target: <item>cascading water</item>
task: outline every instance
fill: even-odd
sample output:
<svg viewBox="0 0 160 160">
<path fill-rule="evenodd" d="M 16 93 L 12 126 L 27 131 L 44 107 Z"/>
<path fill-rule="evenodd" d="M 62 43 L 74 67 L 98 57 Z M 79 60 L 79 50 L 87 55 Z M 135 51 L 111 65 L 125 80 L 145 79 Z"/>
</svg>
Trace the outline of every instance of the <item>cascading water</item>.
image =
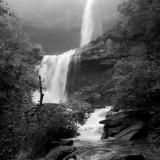
<svg viewBox="0 0 160 160">
<path fill-rule="evenodd" d="M 42 79 L 43 82 L 44 80 L 44 84 L 47 90 L 45 94 L 44 95 L 44 101 L 48 103 L 55 103 L 66 102 L 67 98 L 66 87 L 67 81 L 67 77 L 69 69 L 70 62 L 74 53 L 77 51 L 75 50 L 70 50 L 60 55 L 44 56 L 43 60 L 42 61 L 42 66 L 39 73 L 41 75 Z"/>
<path fill-rule="evenodd" d="M 72 59 L 72 57 L 76 51 L 77 50 L 71 50 L 64 53 L 60 55 L 47 55 L 43 57 L 43 58 L 39 72 L 40 77 L 41 76 L 43 84 L 43 87 L 47 89 L 46 90 L 44 93 L 44 97 L 43 102 L 46 103 L 55 103 L 66 102 L 67 98 L 66 86 L 67 84 L 67 77 L 69 69 L 69 66 Z M 37 92 L 35 92 L 34 97 L 36 97 L 37 100 L 34 101 L 38 101 L 39 97 Z"/>
<path fill-rule="evenodd" d="M 101 31 L 101 24 L 96 24 L 94 17 L 93 11 L 94 5 L 96 1 L 97 0 L 88 0 L 85 7 L 83 18 L 82 24 L 81 35 L 81 43 L 80 45 L 81 47 L 87 44 L 92 40 L 94 31 L 95 30 L 95 26 L 97 25 Z"/>
<path fill-rule="evenodd" d="M 78 131 L 80 134 L 80 136 L 76 138 L 79 140 L 86 141 L 96 141 L 100 140 L 101 137 L 103 132 L 103 126 L 105 125 L 100 124 L 99 121 L 104 120 L 106 115 L 106 112 L 110 111 L 112 107 L 109 107 L 108 105 L 108 107 L 100 109 L 96 109 L 90 116 L 90 117 L 85 124 L 85 125 L 80 126 L 78 130 Z"/>
</svg>

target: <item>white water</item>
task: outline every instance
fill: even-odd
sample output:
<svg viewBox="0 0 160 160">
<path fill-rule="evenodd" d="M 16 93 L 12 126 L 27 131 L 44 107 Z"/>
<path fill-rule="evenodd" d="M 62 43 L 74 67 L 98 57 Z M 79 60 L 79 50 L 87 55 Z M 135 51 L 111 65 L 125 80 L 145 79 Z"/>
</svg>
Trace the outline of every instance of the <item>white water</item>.
<svg viewBox="0 0 160 160">
<path fill-rule="evenodd" d="M 67 81 L 67 77 L 69 69 L 69 67 L 72 57 L 76 51 L 77 50 L 71 50 L 59 55 L 45 55 L 42 61 L 39 73 L 39 75 L 41 75 L 43 85 L 46 89 L 45 93 L 44 91 L 44 96 L 43 103 L 55 103 L 66 102 L 67 100 L 67 94 L 66 89 Z M 36 91 L 34 98 L 35 96 L 37 100 L 34 101 L 38 101 L 39 98 L 37 93 Z"/>
<path fill-rule="evenodd" d="M 108 105 L 108 107 L 100 109 L 96 109 L 90 116 L 90 117 L 85 124 L 79 127 L 78 131 L 80 134 L 81 135 L 76 138 L 77 139 L 83 141 L 96 141 L 100 140 L 101 137 L 103 132 L 103 127 L 104 125 L 99 123 L 100 121 L 105 119 L 106 113 L 106 112 L 110 111 L 112 107 L 109 107 Z"/>
<path fill-rule="evenodd" d="M 96 24 L 95 20 L 94 19 L 94 13 L 93 15 L 94 11 L 93 12 L 94 8 L 94 5 L 96 1 L 97 0 L 88 0 L 85 7 L 83 18 L 82 24 L 81 35 L 81 43 L 80 45 L 81 47 L 87 44 L 92 40 L 94 32 L 95 26 L 96 25 L 98 25 L 100 28 L 101 26 L 100 24 Z"/>
</svg>

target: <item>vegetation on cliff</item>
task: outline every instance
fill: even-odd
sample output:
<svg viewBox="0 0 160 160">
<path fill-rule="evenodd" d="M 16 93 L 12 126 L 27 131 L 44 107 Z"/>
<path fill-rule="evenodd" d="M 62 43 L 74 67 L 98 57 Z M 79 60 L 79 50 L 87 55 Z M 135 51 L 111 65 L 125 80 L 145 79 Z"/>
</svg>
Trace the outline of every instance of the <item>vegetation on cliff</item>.
<svg viewBox="0 0 160 160">
<path fill-rule="evenodd" d="M 95 107 L 102 107 L 110 105 L 113 107 L 111 115 L 106 115 L 106 119 L 101 123 L 105 124 L 103 138 L 107 139 L 107 138 L 112 137 L 123 140 L 129 141 L 145 140 L 158 143 L 160 142 L 160 121 L 159 117 L 160 113 L 160 103 L 159 99 L 160 95 L 160 50 L 159 46 L 160 34 L 159 30 L 160 24 L 160 0 L 128 0 L 121 4 L 118 8 L 122 18 L 115 24 L 113 28 L 108 30 L 101 36 L 79 50 L 81 57 L 81 71 L 83 76 L 79 76 L 77 87 L 79 83 L 80 89 L 76 87 L 81 91 L 83 95 L 86 94 L 86 100 Z"/>
<path fill-rule="evenodd" d="M 107 31 L 104 35 L 94 42 L 103 41 L 107 42 L 107 53 L 106 58 L 114 59 L 113 65 L 110 69 L 111 74 L 102 88 L 101 93 L 102 99 L 114 107 L 114 114 L 106 116 L 104 131 L 104 138 L 113 137 L 120 140 L 133 141 L 143 140 L 151 142 L 159 143 L 160 139 L 159 135 L 160 131 L 159 125 L 160 121 L 159 117 L 160 113 L 160 103 L 159 99 L 160 95 L 160 43 L 160 34 L 159 30 L 160 24 L 160 0 L 128 0 L 119 6 L 119 10 L 123 19 L 112 29 Z"/>
<path fill-rule="evenodd" d="M 112 105 L 118 108 L 136 108 L 151 107 L 155 106 L 159 107 L 160 85 L 160 48 L 159 49 L 160 43 L 160 34 L 159 30 L 160 24 L 160 0 L 135 0 L 137 1 L 131 0 L 125 2 L 119 6 L 119 10 L 123 18 L 113 29 L 106 32 L 104 36 L 105 38 L 108 37 L 112 40 L 113 44 L 110 48 L 110 54 L 117 55 L 117 54 L 121 57 L 114 66 L 114 69 L 112 77 L 105 87 L 103 91 L 111 94 L 111 99 Z M 120 45 L 114 45 L 118 43 Z"/>
</svg>

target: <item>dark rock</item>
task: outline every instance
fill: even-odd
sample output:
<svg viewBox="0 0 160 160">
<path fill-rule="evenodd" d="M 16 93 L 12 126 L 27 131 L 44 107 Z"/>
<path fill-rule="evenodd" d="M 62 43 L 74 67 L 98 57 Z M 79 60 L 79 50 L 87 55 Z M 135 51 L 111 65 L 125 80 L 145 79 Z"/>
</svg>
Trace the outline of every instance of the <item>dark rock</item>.
<svg viewBox="0 0 160 160">
<path fill-rule="evenodd" d="M 145 160 L 145 157 L 142 155 L 127 155 L 129 156 L 125 156 L 117 158 L 111 159 L 114 160 Z"/>
<path fill-rule="evenodd" d="M 59 147 L 58 147 L 54 149 L 53 149 L 46 155 L 45 160 L 61 160 L 68 156 L 69 155 L 73 152 L 76 151 L 76 147 L 66 146 L 61 146 Z"/>
<path fill-rule="evenodd" d="M 74 142 L 72 141 L 74 140 L 61 140 L 59 143 L 59 145 L 66 146 L 72 146 Z"/>
<path fill-rule="evenodd" d="M 106 115 L 106 119 L 102 121 L 99 122 L 102 124 L 104 124 L 104 132 L 102 138 L 106 139 L 110 137 L 113 137 L 119 140 L 129 141 L 134 140 L 132 141 L 146 139 L 147 141 L 152 142 L 159 141 L 160 139 L 160 137 L 158 136 L 160 132 L 159 125 L 157 122 L 160 122 L 156 119 L 155 121 L 155 116 L 153 116 L 154 112 L 153 111 L 151 112 L 149 108 L 142 108 L 138 109 L 134 108 L 136 109 L 120 110 L 117 112 L 113 112 L 113 109 L 110 114 Z"/>
<path fill-rule="evenodd" d="M 77 160 L 77 156 L 75 152 L 72 153 L 63 159 L 64 160 Z"/>
<path fill-rule="evenodd" d="M 110 128 L 109 131 L 109 136 L 112 137 L 119 133 L 124 129 L 125 129 L 126 125 L 121 125 L 119 126 L 114 128 Z"/>
<path fill-rule="evenodd" d="M 143 127 L 143 122 L 139 121 L 141 122 L 136 122 L 138 123 L 134 124 L 123 130 L 121 132 L 114 136 L 114 138 L 118 139 L 119 140 L 126 141 L 130 141 L 133 136 Z"/>
<path fill-rule="evenodd" d="M 146 136 L 146 140 L 149 142 L 160 142 L 160 127 L 156 128 L 152 129 L 154 130 L 149 131 L 148 135 Z"/>
<path fill-rule="evenodd" d="M 29 157 L 30 158 L 34 158 L 32 159 L 37 158 L 41 158 L 45 156 L 46 156 L 47 153 L 52 149 L 56 148 L 60 146 L 72 146 L 73 144 L 73 140 L 69 140 L 53 141 L 48 138 L 49 137 L 44 137 L 44 139 L 42 139 L 40 145 L 36 146 L 35 147 L 35 148 Z"/>
</svg>

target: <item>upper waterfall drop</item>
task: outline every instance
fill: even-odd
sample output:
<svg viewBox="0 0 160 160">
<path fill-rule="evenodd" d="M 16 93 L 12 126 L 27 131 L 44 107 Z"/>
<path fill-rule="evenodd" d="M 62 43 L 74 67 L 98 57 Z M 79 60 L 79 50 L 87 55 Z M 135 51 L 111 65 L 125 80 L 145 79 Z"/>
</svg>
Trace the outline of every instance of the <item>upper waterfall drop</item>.
<svg viewBox="0 0 160 160">
<path fill-rule="evenodd" d="M 96 24 L 94 17 L 93 8 L 96 1 L 97 0 L 87 0 L 83 16 L 82 24 L 81 33 L 81 40 L 80 47 L 81 47 L 87 44 L 93 39 L 93 35 L 95 31 L 95 29 L 96 27 L 100 29 L 98 30 L 101 30 L 101 24 L 100 23 Z M 103 31 L 99 31 L 101 32 Z M 102 33 L 98 33 L 100 34 Z"/>
</svg>

